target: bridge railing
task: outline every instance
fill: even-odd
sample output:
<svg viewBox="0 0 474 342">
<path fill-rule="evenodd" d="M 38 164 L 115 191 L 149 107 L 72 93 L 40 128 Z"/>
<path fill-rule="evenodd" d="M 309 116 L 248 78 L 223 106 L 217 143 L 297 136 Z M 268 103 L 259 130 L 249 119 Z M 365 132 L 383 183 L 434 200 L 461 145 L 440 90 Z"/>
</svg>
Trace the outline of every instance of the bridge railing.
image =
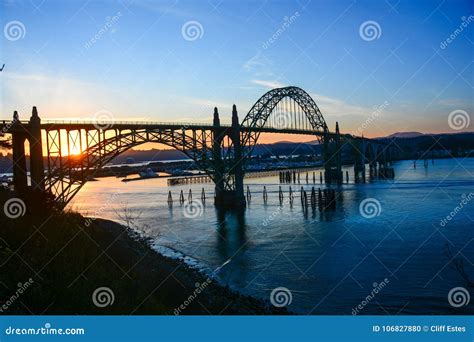
<svg viewBox="0 0 474 342">
<path fill-rule="evenodd" d="M 207 127 L 212 126 L 212 123 L 196 123 L 174 122 L 147 121 L 138 121 L 122 120 L 118 121 L 114 120 L 107 121 L 97 120 L 68 120 L 42 119 L 41 122 L 43 124 L 48 124 L 55 125 L 53 124 L 63 125 L 67 124 L 90 125 L 95 125 L 111 127 L 115 125 L 131 125 L 136 126 L 145 125 L 168 126 L 197 127 Z M 0 120 L 1 123 L 6 125 L 13 123 L 13 120 Z M 21 120 L 16 122 L 24 125 L 28 125 L 29 121 L 25 120 Z M 226 127 L 230 127 L 230 124 L 221 124 L 221 126 Z"/>
<path fill-rule="evenodd" d="M 42 119 L 41 122 L 44 125 L 95 125 L 99 127 L 106 127 L 113 130 L 113 126 L 133 126 L 137 127 L 144 126 L 174 126 L 188 128 L 211 127 L 213 123 L 195 123 L 173 122 L 149 121 L 137 121 L 123 120 L 117 121 L 113 120 L 109 121 L 93 120 L 66 120 L 46 119 Z M 285 129 L 268 125 L 263 130 L 267 129 L 276 132 L 290 130 L 312 133 L 313 129 Z M 2 120 L 1 122 L 6 125 L 12 124 L 13 121 Z M 23 125 L 28 125 L 29 121 L 22 120 L 17 122 Z M 231 127 L 231 124 L 221 123 L 220 127 Z M 244 129 L 249 129 L 246 127 L 241 127 Z"/>
<path fill-rule="evenodd" d="M 95 120 L 42 120 L 41 122 L 45 124 L 88 124 L 95 125 L 93 124 L 105 125 L 109 124 L 110 126 L 117 125 L 152 125 L 167 126 L 171 125 L 176 126 L 181 126 L 185 127 L 190 126 L 196 127 L 203 126 L 212 126 L 212 123 L 196 123 L 174 122 L 147 121 L 126 121 L 122 120 L 118 121 L 113 120 L 109 121 Z"/>
</svg>

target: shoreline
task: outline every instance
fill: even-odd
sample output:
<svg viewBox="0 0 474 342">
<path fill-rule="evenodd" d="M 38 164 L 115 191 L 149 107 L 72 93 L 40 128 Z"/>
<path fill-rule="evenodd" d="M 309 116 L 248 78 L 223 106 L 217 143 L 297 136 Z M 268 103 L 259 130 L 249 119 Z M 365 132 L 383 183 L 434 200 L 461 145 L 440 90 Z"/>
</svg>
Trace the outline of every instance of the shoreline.
<svg viewBox="0 0 474 342">
<path fill-rule="evenodd" d="M 213 275 L 208 273 L 204 266 L 200 267 L 197 260 L 169 247 L 151 244 L 151 239 L 143 237 L 138 233 L 117 222 L 96 217 L 95 221 L 98 227 L 115 239 L 117 244 L 123 249 L 124 253 L 146 255 L 150 258 L 147 263 L 148 269 L 139 269 L 144 277 L 148 277 L 160 268 L 183 285 L 182 295 L 185 299 L 166 315 L 221 314 L 258 315 L 278 314 L 283 315 L 294 314 L 286 309 L 273 307 L 270 302 L 262 299 L 242 294 L 219 282 Z M 170 250 L 176 257 L 168 256 L 159 251 L 160 248 Z M 205 312 L 196 312 L 196 305 L 197 301 Z M 196 265 L 191 264 L 196 260 Z"/>
<path fill-rule="evenodd" d="M 98 218 L 87 218 L 74 211 L 49 212 L 27 212 L 24 216 L 13 219 L 0 215 L 0 263 L 1 267 L 0 280 L 0 315 L 158 315 L 289 315 L 294 314 L 285 308 L 278 308 L 271 305 L 270 301 L 242 294 L 218 282 L 211 272 L 204 272 L 193 265 L 192 259 L 180 253 L 178 257 L 162 255 L 153 245 L 152 239 L 144 237 L 130 227 L 114 221 Z M 9 190 L 0 191 L 0 203 L 4 202 L 13 195 Z M 26 290 L 19 286 L 26 283 L 31 284 Z"/>
</svg>

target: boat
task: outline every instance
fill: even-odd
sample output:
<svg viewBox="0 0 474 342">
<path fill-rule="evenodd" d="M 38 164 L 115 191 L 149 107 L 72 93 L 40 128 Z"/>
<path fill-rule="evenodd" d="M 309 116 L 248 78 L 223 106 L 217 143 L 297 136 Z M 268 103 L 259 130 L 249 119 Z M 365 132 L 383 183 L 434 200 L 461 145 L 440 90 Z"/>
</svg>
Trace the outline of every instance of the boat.
<svg viewBox="0 0 474 342">
<path fill-rule="evenodd" d="M 142 178 L 153 178 L 158 177 L 158 174 L 154 172 L 151 168 L 147 168 L 146 170 L 142 171 L 139 172 L 139 176 Z"/>
<path fill-rule="evenodd" d="M 148 169 L 139 172 L 139 177 L 135 178 L 126 178 L 122 179 L 122 182 L 125 182 L 138 180 L 145 179 L 156 178 L 160 177 L 159 174 L 155 173 L 151 168 L 146 168 Z"/>
</svg>

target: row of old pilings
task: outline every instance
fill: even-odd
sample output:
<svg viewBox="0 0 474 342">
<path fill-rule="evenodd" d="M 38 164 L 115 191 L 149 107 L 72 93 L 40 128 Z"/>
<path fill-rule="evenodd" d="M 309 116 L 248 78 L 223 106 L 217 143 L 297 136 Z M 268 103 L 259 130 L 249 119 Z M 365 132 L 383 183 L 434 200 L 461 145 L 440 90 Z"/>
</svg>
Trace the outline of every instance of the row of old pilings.
<svg viewBox="0 0 474 342">
<path fill-rule="evenodd" d="M 314 186 L 308 191 L 301 187 L 300 190 L 300 198 L 303 209 L 307 209 L 310 205 L 313 209 L 317 207 L 322 211 L 336 208 L 336 193 L 334 189 L 323 189 L 319 188 L 316 190 Z M 191 203 L 193 202 L 193 194 L 191 188 L 185 197 L 185 193 L 182 189 L 179 194 L 179 204 L 182 205 L 186 202 Z M 296 196 L 294 191 L 290 185 L 287 198 L 290 205 L 292 206 Z M 279 186 L 278 195 L 280 205 L 284 204 L 286 195 L 281 186 Z M 266 205 L 268 201 L 268 192 L 265 185 L 262 192 L 263 201 Z M 172 207 L 174 202 L 171 191 L 169 191 L 167 200 L 168 206 Z M 250 203 L 252 196 L 249 186 L 247 186 L 246 197 L 247 202 Z M 206 198 L 205 188 L 202 188 L 200 199 L 203 204 L 205 204 Z"/>
<path fill-rule="evenodd" d="M 282 171 L 279 173 L 279 177 L 280 183 L 292 184 L 290 183 L 299 184 L 301 183 L 301 173 L 296 171 Z M 306 183 L 309 184 L 311 179 L 314 185 L 316 182 L 316 172 L 312 172 L 312 176 L 309 172 L 306 172 L 305 179 Z M 323 184 L 323 172 L 319 172 L 319 183 Z M 345 170 L 345 177 L 346 183 L 349 183 L 349 172 Z M 384 169 L 383 172 L 384 175 L 390 173 L 385 173 L 387 169 Z M 393 173 L 393 169 L 392 167 L 392 171 Z"/>
<path fill-rule="evenodd" d="M 379 165 L 376 163 L 369 165 L 370 177 L 373 178 L 391 179 L 395 178 L 395 174 L 394 169 L 389 163 L 385 164 L 386 163 L 379 163 Z"/>
<path fill-rule="evenodd" d="M 290 170 L 286 171 L 280 171 L 279 173 L 279 177 L 280 183 L 285 183 L 289 184 L 294 183 L 294 184 L 302 182 L 301 181 L 301 172 L 298 172 L 294 170 Z M 309 183 L 312 179 L 312 183 L 316 183 L 316 172 L 312 172 L 312 173 L 311 177 L 309 172 L 306 172 L 305 179 L 306 183 Z M 322 183 L 323 181 L 323 176 L 322 172 L 319 172 L 319 182 Z"/>
<path fill-rule="evenodd" d="M 307 209 L 310 204 L 313 209 L 315 209 L 317 205 L 320 211 L 324 211 L 328 209 L 336 209 L 336 193 L 334 189 L 326 189 L 322 190 L 319 187 L 316 193 L 315 187 L 312 187 L 309 197 L 306 190 L 301 186 L 300 193 L 301 203 L 303 208 Z M 309 204 L 308 201 L 308 196 L 309 198 Z"/>
<path fill-rule="evenodd" d="M 180 191 L 179 200 L 179 202 L 182 206 L 185 202 L 185 196 L 183 190 Z M 171 191 L 169 191 L 167 201 L 169 207 L 170 205 L 170 208 L 173 204 L 173 199 Z M 206 194 L 204 188 L 202 188 L 201 195 L 201 197 L 200 198 L 202 203 L 205 204 L 206 198 Z M 188 203 L 191 203 L 193 200 L 192 190 L 190 188 L 187 197 Z"/>
<path fill-rule="evenodd" d="M 312 187 L 311 191 L 307 191 L 301 186 L 300 193 L 300 197 L 302 208 L 307 209 L 310 205 L 314 210 L 317 206 L 321 211 L 323 211 L 336 208 L 336 193 L 334 189 L 324 189 L 318 188 L 316 192 L 315 187 Z M 289 187 L 288 194 L 288 200 L 290 205 L 292 206 L 295 197 L 295 193 L 290 185 Z M 278 195 L 280 206 L 284 203 L 285 199 L 285 195 L 283 190 L 281 186 L 279 186 Z M 268 193 L 265 185 L 262 192 L 263 198 L 263 202 L 266 204 L 268 200 Z M 248 193 L 247 198 L 250 198 L 249 193 L 249 189 L 247 188 Z"/>
<path fill-rule="evenodd" d="M 383 167 L 382 165 L 379 169 L 378 177 L 381 178 L 387 179 L 391 179 L 395 178 L 394 168 L 392 167 Z"/>
<path fill-rule="evenodd" d="M 423 161 L 423 164 L 425 168 L 427 168 L 429 164 L 428 159 L 425 158 Z M 417 160 L 413 160 L 413 166 L 415 170 L 416 168 Z M 434 164 L 434 159 L 433 160 L 432 158 L 431 163 Z"/>
</svg>

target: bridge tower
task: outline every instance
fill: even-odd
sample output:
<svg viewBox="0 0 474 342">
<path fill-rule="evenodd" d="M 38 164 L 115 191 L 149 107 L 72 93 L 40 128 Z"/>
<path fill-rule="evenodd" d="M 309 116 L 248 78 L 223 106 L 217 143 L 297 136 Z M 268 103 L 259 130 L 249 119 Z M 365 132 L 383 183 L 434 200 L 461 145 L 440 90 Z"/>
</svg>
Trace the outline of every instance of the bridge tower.
<svg viewBox="0 0 474 342">
<path fill-rule="evenodd" d="M 212 146 L 213 155 L 212 160 L 215 179 L 215 204 L 222 203 L 223 201 L 223 194 L 225 190 L 224 179 L 224 165 L 222 159 L 221 140 L 224 134 L 223 128 L 221 128 L 219 115 L 217 107 L 214 108 L 213 123 L 213 128 L 212 135 L 213 133 Z"/>
<path fill-rule="evenodd" d="M 325 183 L 334 183 L 341 184 L 343 179 L 342 169 L 341 162 L 341 156 L 342 150 L 340 134 L 338 122 L 336 122 L 336 130 L 335 134 L 330 134 L 326 131 L 323 138 L 323 156 L 325 168 Z"/>
<path fill-rule="evenodd" d="M 354 178 L 356 182 L 365 182 L 365 168 L 366 156 L 365 158 L 366 144 L 365 140 L 362 135 L 362 139 L 357 139 L 353 142 L 354 164 Z"/>
<path fill-rule="evenodd" d="M 30 118 L 28 129 L 16 129 L 12 131 L 13 163 L 13 181 L 15 190 L 21 197 L 24 196 L 29 188 L 27 180 L 27 167 L 25 149 L 24 145 L 26 140 L 29 142 L 31 189 L 34 191 L 44 191 L 45 187 L 44 180 L 44 175 L 43 152 L 41 130 L 41 120 L 38 114 L 36 107 L 33 107 L 32 114 Z M 22 126 L 19 120 L 19 116 L 16 110 L 13 116 L 13 125 Z"/>
<path fill-rule="evenodd" d="M 232 124 L 230 129 L 221 127 L 217 108 L 214 109 L 213 132 L 213 160 L 212 160 L 215 179 L 215 205 L 219 208 L 242 208 L 246 206 L 246 201 L 244 195 L 243 177 L 244 177 L 241 140 L 240 135 L 241 131 L 236 106 L 233 104 L 232 117 Z M 226 148 L 233 148 L 233 153 L 227 153 L 230 157 L 222 160 L 222 149 L 221 142 L 227 134 L 230 137 L 233 145 Z"/>
<path fill-rule="evenodd" d="M 30 119 L 30 130 L 28 139 L 30 143 L 30 160 L 31 182 L 32 189 L 35 190 L 44 191 L 44 175 L 43 152 L 41 130 L 41 120 L 38 114 L 36 107 L 33 107 L 32 115 Z"/>
<path fill-rule="evenodd" d="M 13 163 L 13 182 L 15 191 L 21 196 L 25 194 L 28 186 L 27 181 L 27 169 L 25 151 L 24 143 L 27 138 L 27 131 L 21 129 L 15 130 L 12 134 Z M 21 126 L 19 119 L 18 111 L 14 111 L 13 118 L 13 126 Z"/>
<path fill-rule="evenodd" d="M 244 186 L 243 182 L 244 176 L 241 140 L 241 131 L 236 106 L 234 103 L 232 114 L 232 138 L 234 146 L 234 160 L 232 165 L 235 182 L 235 187 L 234 202 L 237 207 L 245 207 L 246 201 L 244 195 Z"/>
</svg>

